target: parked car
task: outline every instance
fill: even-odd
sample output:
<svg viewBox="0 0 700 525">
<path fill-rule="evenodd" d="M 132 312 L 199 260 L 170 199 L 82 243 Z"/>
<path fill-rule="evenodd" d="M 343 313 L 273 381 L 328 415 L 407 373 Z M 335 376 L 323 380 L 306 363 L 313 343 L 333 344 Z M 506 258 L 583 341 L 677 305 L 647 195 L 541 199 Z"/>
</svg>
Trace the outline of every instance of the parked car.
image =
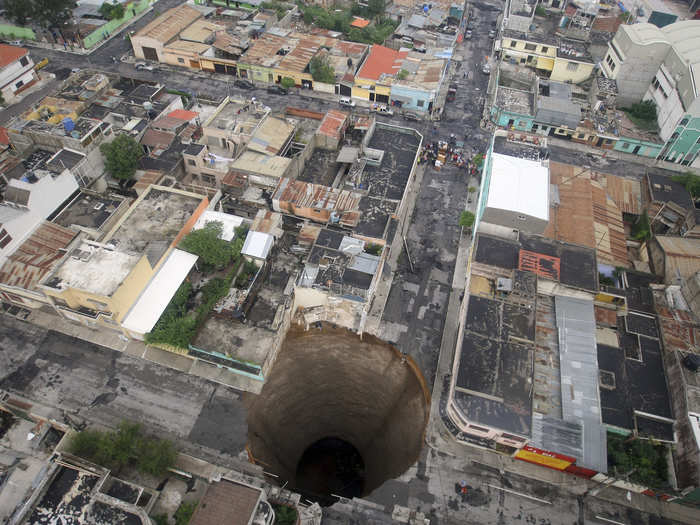
<svg viewBox="0 0 700 525">
<path fill-rule="evenodd" d="M 243 79 L 236 79 L 234 82 L 234 86 L 239 88 L 242 89 L 251 90 L 249 89 L 254 89 L 255 87 L 253 83 L 247 80 Z"/>
<path fill-rule="evenodd" d="M 468 40 L 472 38 L 472 30 L 467 30 L 465 33 L 464 37 L 467 41 Z"/>
<path fill-rule="evenodd" d="M 15 46 L 21 46 L 22 44 L 22 40 L 9 40 L 11 41 L 7 41 L 7 44 Z"/>
<path fill-rule="evenodd" d="M 373 105 L 372 110 L 380 114 L 391 116 L 394 114 L 394 111 L 390 108 L 385 105 L 380 105 L 377 104 Z"/>
<path fill-rule="evenodd" d="M 73 68 L 71 68 L 71 74 L 79 73 L 81 70 L 81 68 L 75 67 Z"/>
<path fill-rule="evenodd" d="M 484 63 L 482 67 L 482 71 L 483 73 L 488 75 L 491 71 L 490 66 L 488 63 Z"/>
<path fill-rule="evenodd" d="M 139 71 L 153 71 L 154 67 L 143 62 L 140 62 L 135 64 L 135 69 Z"/>
<path fill-rule="evenodd" d="M 489 38 L 493 39 L 495 38 L 497 33 L 496 30 L 492 29 L 491 29 L 488 34 Z"/>
<path fill-rule="evenodd" d="M 278 85 L 272 85 L 267 88 L 267 92 L 272 94 L 287 95 L 288 93 L 288 89 Z"/>
<path fill-rule="evenodd" d="M 339 102 L 339 104 L 344 106 L 351 107 L 355 107 L 356 105 L 355 101 L 354 101 L 349 97 L 340 97 Z"/>
<path fill-rule="evenodd" d="M 35 64 L 34 69 L 38 71 L 39 70 L 45 67 L 49 62 L 48 58 L 43 58 L 42 60 Z"/>
<path fill-rule="evenodd" d="M 410 112 L 407 111 L 402 114 L 404 120 L 411 121 L 420 121 L 420 117 L 417 114 Z"/>
</svg>

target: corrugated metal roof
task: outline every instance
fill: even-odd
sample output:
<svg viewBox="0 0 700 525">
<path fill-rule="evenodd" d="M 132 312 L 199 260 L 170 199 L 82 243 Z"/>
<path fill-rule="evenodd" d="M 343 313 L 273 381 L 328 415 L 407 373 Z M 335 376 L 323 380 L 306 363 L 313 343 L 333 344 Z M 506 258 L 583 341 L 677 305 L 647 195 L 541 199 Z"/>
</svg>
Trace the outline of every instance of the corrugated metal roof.
<svg viewBox="0 0 700 525">
<path fill-rule="evenodd" d="M 567 100 L 549 96 L 551 97 L 539 97 L 537 103 L 538 108 L 536 114 L 535 121 L 558 126 L 565 126 L 571 129 L 576 129 L 580 123 L 581 117 L 581 112 L 579 107 Z"/>
<path fill-rule="evenodd" d="M 318 131 L 320 134 L 334 138 L 339 139 L 341 130 L 346 122 L 349 114 L 338 110 L 332 109 L 327 112 L 322 121 Z"/>
<path fill-rule="evenodd" d="M 291 123 L 284 119 L 273 117 L 268 117 L 262 123 L 254 132 L 249 142 L 248 149 L 269 155 L 274 155 L 278 154 L 294 132 L 295 126 Z"/>
<path fill-rule="evenodd" d="M 601 424 L 601 414 L 598 381 L 599 375 L 595 334 L 595 318 L 593 301 L 555 296 L 555 309 L 559 343 L 562 396 L 562 415 L 564 421 L 582 425 L 584 434 L 583 439 L 583 450 L 584 462 L 582 466 L 603 472 L 607 470 L 607 455 L 604 429 Z"/>
<path fill-rule="evenodd" d="M 142 37 L 151 38 L 165 44 L 175 37 L 184 29 L 201 16 L 200 12 L 186 5 L 181 5 L 168 11 L 148 24 L 134 35 L 136 37 Z"/>
<path fill-rule="evenodd" d="M 21 244 L 0 269 L 0 282 L 10 286 L 20 287 L 31 291 L 39 281 L 51 272 L 55 265 L 65 255 L 64 251 L 79 232 L 48 222 L 43 222 L 25 242 Z"/>
</svg>

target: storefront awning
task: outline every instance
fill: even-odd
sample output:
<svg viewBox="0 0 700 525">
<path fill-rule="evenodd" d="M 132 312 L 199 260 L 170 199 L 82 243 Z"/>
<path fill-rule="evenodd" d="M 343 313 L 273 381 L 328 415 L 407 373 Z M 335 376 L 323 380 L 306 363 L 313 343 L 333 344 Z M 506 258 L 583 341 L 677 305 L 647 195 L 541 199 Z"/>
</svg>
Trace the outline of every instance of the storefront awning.
<svg viewBox="0 0 700 525">
<path fill-rule="evenodd" d="M 552 71 L 554 66 L 554 59 L 551 58 L 539 57 L 538 56 L 536 65 L 537 69 L 544 69 L 542 70 Z"/>
</svg>

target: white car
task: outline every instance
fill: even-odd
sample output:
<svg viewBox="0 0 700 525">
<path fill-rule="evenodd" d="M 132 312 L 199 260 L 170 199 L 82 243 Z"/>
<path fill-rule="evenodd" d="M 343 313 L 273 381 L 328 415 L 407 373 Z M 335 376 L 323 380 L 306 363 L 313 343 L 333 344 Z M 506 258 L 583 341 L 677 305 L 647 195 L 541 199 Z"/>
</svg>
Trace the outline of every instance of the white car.
<svg viewBox="0 0 700 525">
<path fill-rule="evenodd" d="M 147 64 L 143 62 L 139 62 L 135 64 L 135 69 L 139 71 L 145 70 L 148 71 L 153 71 L 154 67 Z"/>
<path fill-rule="evenodd" d="M 490 74 L 491 70 L 490 66 L 488 63 L 484 63 L 482 67 L 482 72 L 487 75 Z"/>
<path fill-rule="evenodd" d="M 375 105 L 372 109 L 378 113 L 390 116 L 393 116 L 394 112 L 394 111 L 385 105 Z"/>
<path fill-rule="evenodd" d="M 344 106 L 351 107 L 355 107 L 356 105 L 355 101 L 354 101 L 349 97 L 341 97 L 339 100 L 339 104 Z"/>
</svg>

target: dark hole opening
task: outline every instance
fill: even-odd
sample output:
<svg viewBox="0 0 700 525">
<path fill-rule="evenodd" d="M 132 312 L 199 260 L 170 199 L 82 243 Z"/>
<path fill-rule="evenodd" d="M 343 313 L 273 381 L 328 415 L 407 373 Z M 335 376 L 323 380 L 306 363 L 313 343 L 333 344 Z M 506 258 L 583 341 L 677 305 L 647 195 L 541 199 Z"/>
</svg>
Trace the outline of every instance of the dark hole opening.
<svg viewBox="0 0 700 525">
<path fill-rule="evenodd" d="M 349 498 L 362 496 L 365 482 L 365 469 L 364 462 L 359 452 L 353 445 L 341 439 L 334 437 L 327 437 L 317 441 L 308 447 L 303 454 L 298 464 L 296 474 L 296 490 L 309 500 L 317 501 L 321 506 L 329 506 L 337 501 L 337 496 Z"/>
</svg>

